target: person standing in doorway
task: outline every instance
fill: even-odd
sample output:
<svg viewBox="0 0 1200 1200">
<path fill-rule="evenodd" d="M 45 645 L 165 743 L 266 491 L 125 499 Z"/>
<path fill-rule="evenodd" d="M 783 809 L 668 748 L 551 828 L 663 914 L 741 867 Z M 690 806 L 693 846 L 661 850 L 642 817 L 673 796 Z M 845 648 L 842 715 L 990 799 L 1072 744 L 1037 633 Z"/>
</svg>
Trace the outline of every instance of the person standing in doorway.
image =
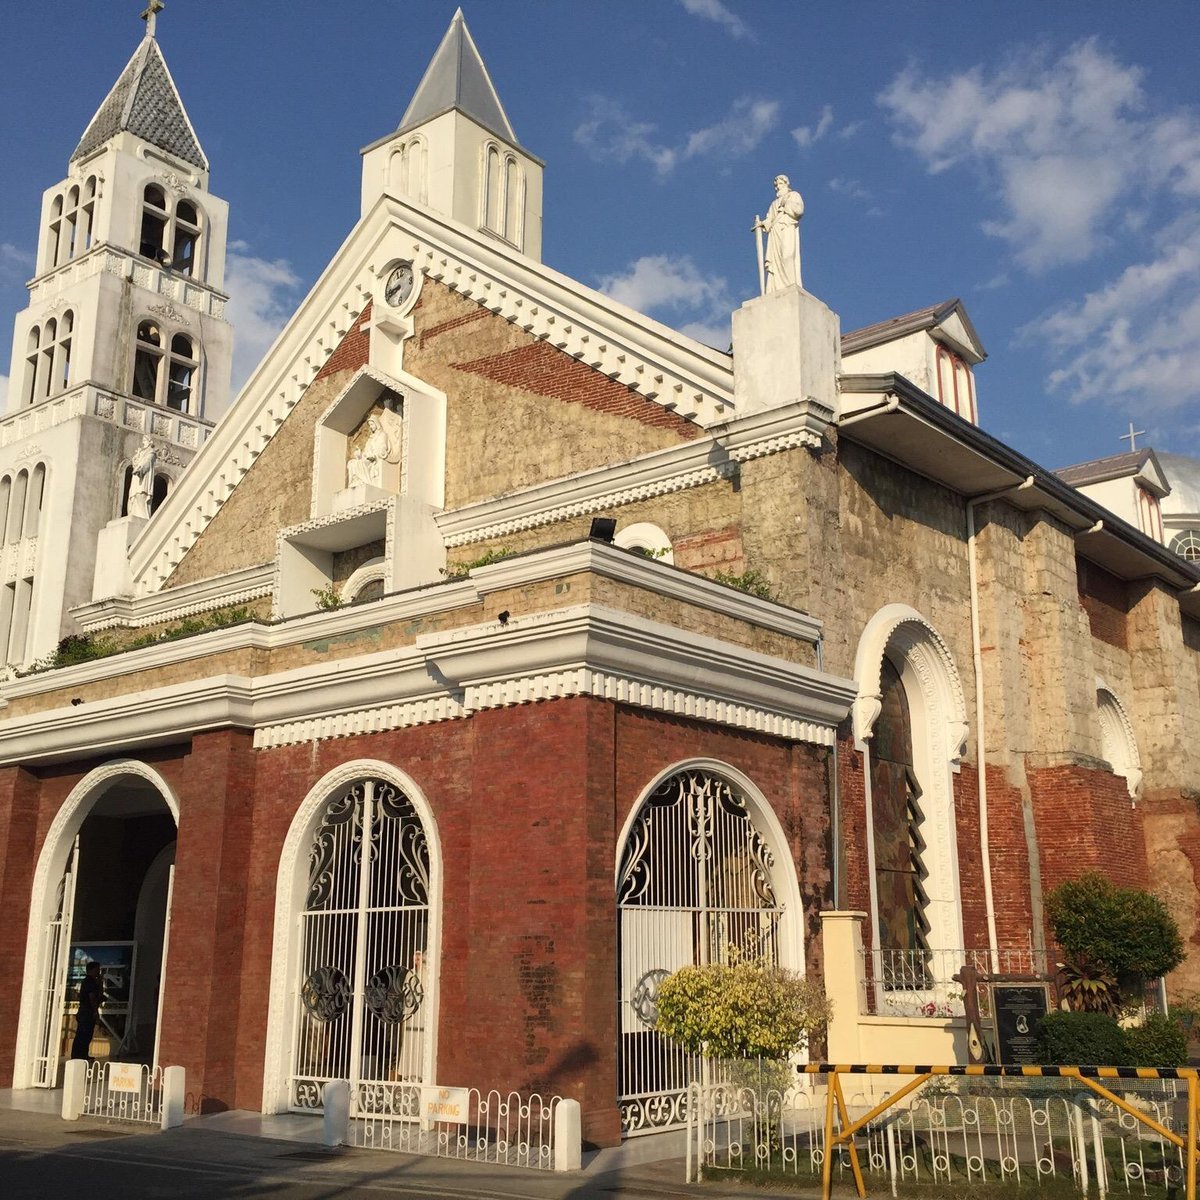
<svg viewBox="0 0 1200 1200">
<path fill-rule="evenodd" d="M 92 961 L 87 964 L 85 977 L 80 984 L 76 1028 L 71 1054 L 72 1059 L 87 1059 L 90 1046 L 94 1033 L 100 1007 L 103 1001 L 103 987 L 101 981 L 100 963 Z"/>
</svg>

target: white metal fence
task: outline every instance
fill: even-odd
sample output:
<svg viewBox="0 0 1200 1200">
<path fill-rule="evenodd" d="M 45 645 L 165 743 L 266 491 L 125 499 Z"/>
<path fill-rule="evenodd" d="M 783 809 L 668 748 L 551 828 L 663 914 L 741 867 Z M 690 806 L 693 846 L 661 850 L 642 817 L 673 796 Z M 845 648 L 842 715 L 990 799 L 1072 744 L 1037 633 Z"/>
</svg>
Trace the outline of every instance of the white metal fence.
<svg viewBox="0 0 1200 1200">
<path fill-rule="evenodd" d="M 99 1061 L 88 1063 L 81 1115 L 156 1125 L 162 1124 L 164 1088 L 162 1068 L 135 1064 L 117 1064 Z"/>
<path fill-rule="evenodd" d="M 939 1184 L 967 1188 L 989 1182 L 1029 1187 L 1065 1181 L 1087 1192 L 1176 1196 L 1185 1179 L 1184 1151 L 1134 1115 L 1070 1079 L 954 1078 L 935 1078 L 866 1125 L 854 1139 L 862 1169 L 880 1190 L 894 1190 L 897 1184 Z M 822 1077 L 784 1091 L 726 1084 L 692 1087 L 688 1126 L 688 1180 L 751 1168 L 790 1177 L 821 1178 L 825 1159 L 826 1080 Z M 1186 1089 L 1174 1080 L 1121 1080 L 1110 1083 L 1121 1099 L 1171 1133 L 1186 1134 Z M 847 1095 L 850 1119 L 867 1114 L 887 1093 Z M 834 1180 L 851 1178 L 851 1151 L 844 1145 L 837 1148 L 832 1168 Z"/>
<path fill-rule="evenodd" d="M 548 1097 L 465 1088 L 446 1089 L 398 1084 L 361 1083 L 352 1091 L 346 1141 L 355 1147 L 458 1159 L 494 1165 L 563 1170 L 564 1158 L 578 1166 L 578 1105 L 556 1096 Z M 567 1105 L 573 1109 L 573 1120 L 563 1121 Z M 575 1146 L 558 1145 L 574 1136 Z"/>
</svg>

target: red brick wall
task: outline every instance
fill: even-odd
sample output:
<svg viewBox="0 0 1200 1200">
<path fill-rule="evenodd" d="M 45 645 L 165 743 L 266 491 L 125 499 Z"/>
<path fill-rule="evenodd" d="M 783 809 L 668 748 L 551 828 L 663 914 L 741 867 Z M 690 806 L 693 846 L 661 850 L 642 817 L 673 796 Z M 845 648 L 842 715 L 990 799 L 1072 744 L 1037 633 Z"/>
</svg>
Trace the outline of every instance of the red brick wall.
<svg viewBox="0 0 1200 1200">
<path fill-rule="evenodd" d="M 1087 613 L 1093 636 L 1121 649 L 1127 649 L 1127 616 L 1129 609 L 1127 589 L 1123 582 L 1086 559 L 1076 557 L 1077 579 L 1080 603 Z"/>
<path fill-rule="evenodd" d="M 370 334 L 369 329 L 372 305 L 368 302 L 315 377 L 314 382 L 342 370 L 357 370 L 369 361 Z"/>
<path fill-rule="evenodd" d="M 1133 808 L 1125 780 L 1110 771 L 1079 766 L 1064 766 L 1031 771 L 1028 777 L 1036 811 L 1044 888 L 1048 890 L 1087 871 L 1100 871 L 1119 885 L 1147 888 L 1149 880 L 1140 808 Z"/>
</svg>

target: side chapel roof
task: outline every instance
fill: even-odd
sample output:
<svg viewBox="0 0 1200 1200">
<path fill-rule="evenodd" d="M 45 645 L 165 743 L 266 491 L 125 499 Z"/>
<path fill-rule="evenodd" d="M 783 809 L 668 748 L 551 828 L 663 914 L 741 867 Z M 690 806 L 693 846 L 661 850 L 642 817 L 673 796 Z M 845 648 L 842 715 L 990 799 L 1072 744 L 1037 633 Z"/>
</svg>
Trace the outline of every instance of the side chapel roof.
<svg viewBox="0 0 1200 1200">
<path fill-rule="evenodd" d="M 91 120 L 70 159 L 72 163 L 88 155 L 121 132 L 128 132 L 180 159 L 207 171 L 209 165 L 156 40 L 149 33 L 143 39 L 105 99 Z"/>
<path fill-rule="evenodd" d="M 931 330 L 946 323 L 952 316 L 957 316 L 970 345 L 964 348 L 972 350 L 980 362 L 986 358 L 986 352 L 961 300 L 956 297 L 846 333 L 841 338 L 841 348 L 844 356 L 879 345 L 919 331 Z"/>
<path fill-rule="evenodd" d="M 401 119 L 397 132 L 422 124 L 451 109 L 457 109 L 511 144 L 520 145 L 459 7 Z"/>
</svg>

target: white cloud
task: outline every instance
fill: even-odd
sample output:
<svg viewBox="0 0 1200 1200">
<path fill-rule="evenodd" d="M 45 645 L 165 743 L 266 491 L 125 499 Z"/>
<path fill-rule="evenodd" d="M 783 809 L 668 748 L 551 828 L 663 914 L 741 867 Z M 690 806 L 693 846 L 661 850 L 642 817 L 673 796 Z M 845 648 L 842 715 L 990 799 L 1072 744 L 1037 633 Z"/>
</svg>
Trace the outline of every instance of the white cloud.
<svg viewBox="0 0 1200 1200">
<path fill-rule="evenodd" d="M 1125 65 L 1090 39 L 1076 44 L 1056 59 L 1033 51 L 992 73 L 978 67 L 944 78 L 921 78 L 913 67 L 901 72 L 878 98 L 898 126 L 897 141 L 912 148 L 934 174 L 965 164 L 976 169 L 999 203 L 999 214 L 983 223 L 985 231 L 1010 243 L 1018 260 L 1031 271 L 1084 260 L 1109 244 L 1109 229 L 1148 195 L 1160 192 L 1182 196 L 1200 196 L 1200 120 L 1194 112 L 1150 113 L 1139 68 Z"/>
<path fill-rule="evenodd" d="M 33 256 L 12 243 L 0 242 L 0 282 L 9 282 L 24 281 L 28 276 L 33 264 Z"/>
<path fill-rule="evenodd" d="M 756 100 L 746 97 L 735 102 L 729 116 L 712 126 L 693 132 L 688 136 L 682 157 L 686 159 L 706 155 L 724 155 L 730 157 L 741 157 L 753 151 L 776 124 L 780 105 L 777 101 Z"/>
<path fill-rule="evenodd" d="M 792 136 L 798 146 L 802 148 L 807 148 L 825 136 L 833 126 L 833 111 L 832 106 L 827 104 L 823 107 L 819 118 L 815 126 L 804 126 L 791 130 Z"/>
<path fill-rule="evenodd" d="M 754 40 L 753 31 L 737 14 L 733 12 L 720 0 L 680 0 L 682 7 L 691 15 L 720 24 L 733 38 Z"/>
<path fill-rule="evenodd" d="M 872 193 L 855 180 L 839 177 L 829 179 L 828 186 L 831 191 L 852 198 L 866 201 L 872 199 Z"/>
<path fill-rule="evenodd" d="M 1048 384 L 1076 403 L 1098 400 L 1144 412 L 1178 410 L 1200 403 L 1200 222 L 1187 229 L 1177 226 L 1162 236 L 1157 254 L 1150 260 L 1132 265 L 1111 282 L 1021 330 L 1024 339 L 1045 341 L 1061 365 L 1051 372 Z"/>
<path fill-rule="evenodd" d="M 598 289 L 617 301 L 638 311 L 664 319 L 682 320 L 678 327 L 685 334 L 721 350 L 727 349 L 730 339 L 730 313 L 733 305 L 725 278 L 705 276 L 689 256 L 654 255 L 637 259 L 622 273 L 602 277 L 597 283 Z"/>
<path fill-rule="evenodd" d="M 595 95 L 588 98 L 589 117 L 576 128 L 573 138 L 598 160 L 623 164 L 636 159 L 648 162 L 660 177 L 666 177 L 681 161 L 710 156 L 739 157 L 751 153 L 778 122 L 779 102 L 743 97 L 735 101 L 728 115 L 712 125 L 688 133 L 674 146 L 657 138 L 657 125 L 632 118 L 620 103 L 608 97 Z"/>
<path fill-rule="evenodd" d="M 225 287 L 230 296 L 226 314 L 234 330 L 232 390 L 235 395 L 278 335 L 295 306 L 301 281 L 286 260 L 267 260 L 251 255 L 245 242 L 230 242 L 226 263 Z"/>
</svg>

